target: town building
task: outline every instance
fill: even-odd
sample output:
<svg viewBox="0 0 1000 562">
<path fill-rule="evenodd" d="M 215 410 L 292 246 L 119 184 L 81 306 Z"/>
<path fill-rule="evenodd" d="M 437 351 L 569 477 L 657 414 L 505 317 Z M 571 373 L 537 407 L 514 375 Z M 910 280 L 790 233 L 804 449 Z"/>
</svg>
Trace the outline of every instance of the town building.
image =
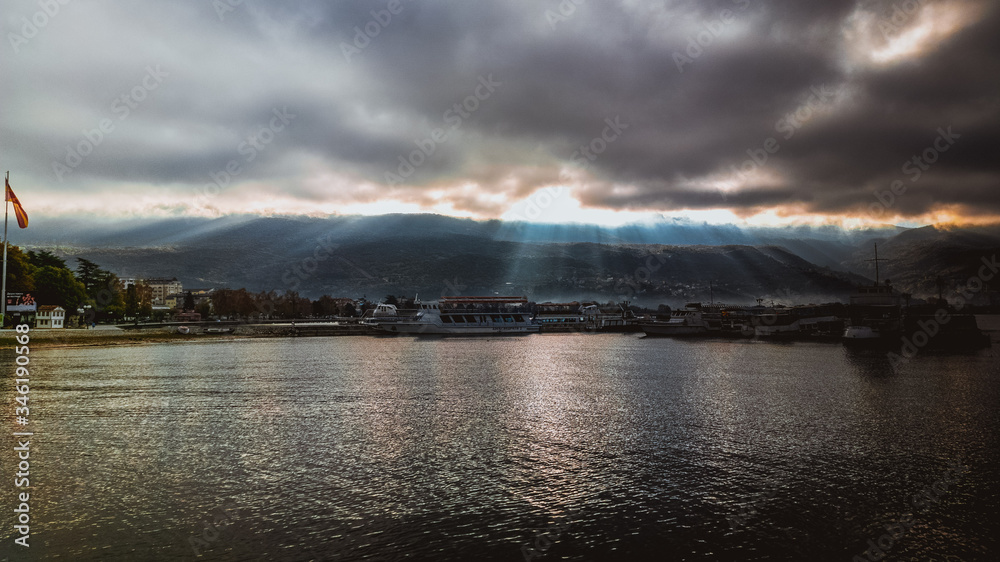
<svg viewBox="0 0 1000 562">
<path fill-rule="evenodd" d="M 181 293 L 183 292 L 182 284 L 175 278 L 152 278 L 144 280 L 145 284 L 151 288 L 152 292 L 152 305 L 166 306 L 166 302 L 169 295 Z"/>
<path fill-rule="evenodd" d="M 65 309 L 56 305 L 41 305 L 37 307 L 35 328 L 42 328 L 60 329 L 64 328 L 65 316 Z"/>
</svg>

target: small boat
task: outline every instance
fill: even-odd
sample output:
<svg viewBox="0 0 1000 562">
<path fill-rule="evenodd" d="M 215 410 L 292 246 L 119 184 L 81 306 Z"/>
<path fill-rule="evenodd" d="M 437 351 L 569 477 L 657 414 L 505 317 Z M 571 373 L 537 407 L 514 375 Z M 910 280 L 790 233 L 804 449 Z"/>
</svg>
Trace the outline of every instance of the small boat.
<svg viewBox="0 0 1000 562">
<path fill-rule="evenodd" d="M 812 306 L 798 306 L 766 309 L 753 319 L 753 328 L 754 334 L 758 339 L 781 340 L 832 338 L 840 337 L 844 331 L 844 323 L 836 314 L 830 314 L 829 306 L 820 307 Z"/>
<path fill-rule="evenodd" d="M 177 328 L 177 332 L 181 334 L 189 334 L 191 329 L 187 326 L 180 326 Z"/>
<path fill-rule="evenodd" d="M 385 303 L 381 303 L 371 310 L 371 315 L 366 315 L 361 319 L 360 323 L 367 326 L 377 327 L 386 324 L 394 323 L 403 319 L 412 318 L 412 316 L 401 315 L 399 311 L 395 305 Z"/>
<path fill-rule="evenodd" d="M 581 309 L 581 313 L 585 319 L 585 327 L 587 331 L 598 332 L 636 332 L 640 331 L 637 320 L 628 306 L 630 302 L 626 301 L 618 305 L 618 310 L 611 311 L 602 309 L 596 304 L 586 306 Z"/>
<path fill-rule="evenodd" d="M 640 323 L 639 327 L 648 336 L 663 336 L 684 337 L 708 335 L 713 330 L 704 317 L 700 303 L 689 303 L 682 309 L 672 311 L 668 321 L 656 321 Z M 721 332 L 721 327 L 715 330 Z"/>
</svg>

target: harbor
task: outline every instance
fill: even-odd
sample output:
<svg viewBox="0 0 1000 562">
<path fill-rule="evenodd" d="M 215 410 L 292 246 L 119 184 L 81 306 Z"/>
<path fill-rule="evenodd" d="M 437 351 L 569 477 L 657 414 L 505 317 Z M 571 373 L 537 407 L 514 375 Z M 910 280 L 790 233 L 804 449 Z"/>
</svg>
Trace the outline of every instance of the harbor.
<svg viewBox="0 0 1000 562">
<path fill-rule="evenodd" d="M 88 345 L 158 341 L 278 337 L 483 335 L 576 333 L 591 334 L 606 333 L 629 334 L 650 337 L 741 339 L 778 342 L 809 341 L 892 348 L 915 341 L 914 347 L 970 349 L 991 346 L 990 338 L 974 315 L 940 303 L 904 304 L 902 297 L 893 296 L 891 285 L 860 287 L 850 304 L 832 303 L 818 305 L 768 306 L 759 301 L 753 307 L 715 303 L 690 303 L 668 312 L 644 311 L 625 302 L 614 305 L 582 302 L 556 303 L 531 303 L 524 297 L 449 297 L 408 309 L 380 303 L 360 317 L 263 321 L 208 321 L 204 322 L 131 324 L 90 329 L 35 331 L 43 344 Z M 889 295 L 894 305 L 872 304 L 872 295 Z"/>
</svg>

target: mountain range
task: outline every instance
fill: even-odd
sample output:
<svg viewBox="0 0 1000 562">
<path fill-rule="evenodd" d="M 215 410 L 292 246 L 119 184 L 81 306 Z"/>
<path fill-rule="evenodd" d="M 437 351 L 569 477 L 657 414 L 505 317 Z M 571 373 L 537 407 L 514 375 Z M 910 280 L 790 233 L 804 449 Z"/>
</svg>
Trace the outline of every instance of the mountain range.
<svg viewBox="0 0 1000 562">
<path fill-rule="evenodd" d="M 220 218 L 137 219 L 103 223 L 90 221 L 40 218 L 11 241 L 27 249 L 50 249 L 73 265 L 73 257 L 87 258 L 123 277 L 177 277 L 186 288 L 246 288 L 250 290 L 296 291 L 312 298 L 322 295 L 380 298 L 388 294 L 422 296 L 497 294 L 525 295 L 534 300 L 627 300 L 648 305 L 704 300 L 751 303 L 758 298 L 785 304 L 844 301 L 858 283 L 872 283 L 874 244 L 878 243 L 881 279 L 890 278 L 896 287 L 917 297 L 934 295 L 939 284 L 952 288 L 975 275 L 981 259 L 1000 251 L 1000 227 L 941 228 L 932 226 L 912 229 L 892 226 L 854 230 L 826 227 L 751 228 L 667 220 L 615 228 L 586 225 L 552 225 L 463 219 L 425 214 L 368 216 L 298 217 L 229 216 Z"/>
</svg>

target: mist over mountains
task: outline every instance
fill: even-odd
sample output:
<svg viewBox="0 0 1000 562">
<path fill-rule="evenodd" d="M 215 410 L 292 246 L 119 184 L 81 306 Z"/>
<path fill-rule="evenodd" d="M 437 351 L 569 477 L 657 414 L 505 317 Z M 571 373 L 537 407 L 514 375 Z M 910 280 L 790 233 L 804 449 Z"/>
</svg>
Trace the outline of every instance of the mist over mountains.
<svg viewBox="0 0 1000 562">
<path fill-rule="evenodd" d="M 587 225 L 553 225 L 470 220 L 435 215 L 419 214 L 315 218 L 291 217 L 229 216 L 215 219 L 201 218 L 139 219 L 105 223 L 91 221 L 39 218 L 11 240 L 24 248 L 47 248 L 66 258 L 85 257 L 124 277 L 177 277 L 188 288 L 244 287 L 250 290 L 296 291 L 306 296 L 331 295 L 376 298 L 389 294 L 417 294 L 429 300 L 444 295 L 523 294 L 536 301 L 589 299 L 678 304 L 711 298 L 734 303 L 752 303 L 757 297 L 787 304 L 846 300 L 854 286 L 874 277 L 872 243 L 879 243 L 882 278 L 890 277 L 896 286 L 917 296 L 934 294 L 938 275 L 955 282 L 974 274 L 981 257 L 1000 250 L 1000 230 L 993 227 L 944 230 L 933 227 L 910 229 L 895 227 L 850 231 L 832 227 L 746 228 L 675 221 L 610 228 Z"/>
</svg>

